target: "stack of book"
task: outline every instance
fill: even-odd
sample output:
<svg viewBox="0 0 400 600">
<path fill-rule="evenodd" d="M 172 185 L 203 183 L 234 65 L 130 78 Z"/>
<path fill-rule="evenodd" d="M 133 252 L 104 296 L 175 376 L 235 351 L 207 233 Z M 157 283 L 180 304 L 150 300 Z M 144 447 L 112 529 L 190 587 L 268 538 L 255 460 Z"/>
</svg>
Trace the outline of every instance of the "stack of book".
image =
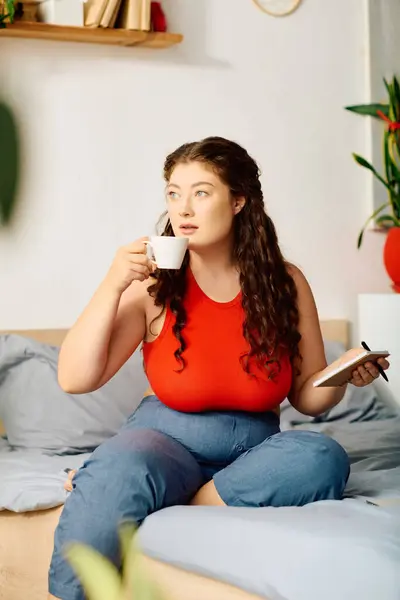
<svg viewBox="0 0 400 600">
<path fill-rule="evenodd" d="M 152 29 L 152 19 L 151 14 L 152 8 L 152 4 L 151 0 L 86 0 L 84 7 L 84 25 L 87 27 L 119 28 L 132 30 L 149 31 Z"/>
</svg>

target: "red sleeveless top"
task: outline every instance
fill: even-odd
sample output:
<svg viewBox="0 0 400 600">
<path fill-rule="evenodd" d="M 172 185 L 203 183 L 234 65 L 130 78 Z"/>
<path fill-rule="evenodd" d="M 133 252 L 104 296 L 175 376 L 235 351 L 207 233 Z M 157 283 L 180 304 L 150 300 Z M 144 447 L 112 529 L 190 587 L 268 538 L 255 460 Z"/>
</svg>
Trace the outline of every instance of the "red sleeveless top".
<svg viewBox="0 0 400 600">
<path fill-rule="evenodd" d="M 241 333 L 245 315 L 241 303 L 241 293 L 230 302 L 222 303 L 211 300 L 199 287 L 190 269 L 187 269 L 188 282 L 184 301 L 187 317 L 187 321 L 182 333 L 187 345 L 183 355 L 185 365 L 184 370 L 173 354 L 180 345 L 172 330 L 176 318 L 167 307 L 164 325 L 160 334 L 153 342 L 144 342 L 143 347 L 144 362 L 148 380 L 155 394 L 161 402 L 173 409 L 184 412 L 199 412 L 211 410 L 233 410 L 255 412 L 275 410 L 286 397 L 290 389 L 292 381 L 292 369 L 289 357 L 285 355 L 280 358 L 280 369 L 273 379 L 268 379 L 268 373 L 252 360 L 250 369 L 255 377 L 244 371 L 239 357 L 251 349 Z"/>
</svg>

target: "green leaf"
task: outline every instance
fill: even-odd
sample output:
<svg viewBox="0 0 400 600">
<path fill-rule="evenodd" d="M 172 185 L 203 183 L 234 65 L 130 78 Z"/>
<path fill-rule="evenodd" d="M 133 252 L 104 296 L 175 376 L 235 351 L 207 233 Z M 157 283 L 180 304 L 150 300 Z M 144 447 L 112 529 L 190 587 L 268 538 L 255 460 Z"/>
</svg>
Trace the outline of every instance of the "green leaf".
<svg viewBox="0 0 400 600">
<path fill-rule="evenodd" d="M 13 114 L 8 106 L 0 102 L 0 203 L 0 222 L 7 224 L 11 221 L 17 197 L 17 193 L 20 171 L 20 159 L 19 134 L 16 122 Z"/>
<path fill-rule="evenodd" d="M 6 4 L 8 15 L 10 19 L 10 20 L 12 23 L 14 19 L 15 9 L 15 4 L 14 0 L 6 0 Z"/>
<path fill-rule="evenodd" d="M 77 543 L 70 544 L 67 548 L 66 553 L 67 558 L 82 584 L 86 594 L 89 600 L 119 600 L 126 597 L 127 589 L 132 593 L 135 600 L 165 600 L 159 588 L 146 573 L 145 566 L 142 562 L 136 534 L 137 528 L 135 522 L 125 522 L 119 529 L 119 535 L 121 542 L 121 552 L 123 559 L 124 578 L 122 578 L 113 564 L 95 550 L 90 547 Z"/>
<path fill-rule="evenodd" d="M 390 189 L 390 186 L 368 161 L 362 157 L 354 153 L 353 152 L 353 156 L 357 163 L 363 167 L 371 171 L 380 182 L 388 189 Z"/>
<path fill-rule="evenodd" d="M 393 195 L 392 202 L 393 212 L 396 219 L 400 220 L 400 194 Z"/>
<path fill-rule="evenodd" d="M 376 223 L 379 225 L 384 225 L 388 223 L 392 223 L 395 227 L 400 227 L 400 221 L 394 217 L 390 215 L 384 215 L 376 219 Z"/>
<path fill-rule="evenodd" d="M 153 581 L 147 573 L 140 560 L 136 562 L 131 570 L 129 581 L 129 588 L 133 591 L 135 600 L 165 600 L 163 595 L 157 584 Z"/>
<path fill-rule="evenodd" d="M 128 527 L 125 533 L 127 537 L 124 542 L 126 549 L 125 555 L 124 576 L 124 589 L 132 590 L 135 600 L 166 600 L 157 585 L 146 572 L 146 568 L 142 561 L 143 554 L 140 549 L 137 534 L 134 535 L 128 543 L 129 529 Z"/>
<path fill-rule="evenodd" d="M 380 110 L 385 116 L 389 116 L 389 104 L 373 103 L 374 104 L 369 104 L 350 106 L 345 107 L 346 110 L 365 116 L 369 116 L 381 119 L 381 117 L 377 114 Z"/>
<path fill-rule="evenodd" d="M 364 232 L 365 230 L 365 226 L 361 231 L 358 237 L 357 242 L 357 249 L 359 249 L 361 247 L 363 239 Z"/>
<path fill-rule="evenodd" d="M 397 164 L 397 157 L 396 155 L 398 151 L 396 141 L 394 137 L 393 133 L 386 131 L 384 135 L 384 153 L 385 163 L 387 162 L 389 166 L 390 178 L 387 174 L 387 180 L 390 181 L 394 180 L 400 185 L 400 160 L 399 163 L 399 167 Z"/>
<path fill-rule="evenodd" d="M 119 533 L 121 552 L 121 557 L 123 563 L 129 555 L 133 541 L 133 539 L 137 531 L 137 526 L 135 522 L 126 521 L 120 525 L 119 529 Z"/>
<path fill-rule="evenodd" d="M 400 149 L 397 143 L 397 139 L 393 133 L 389 133 L 388 145 L 388 149 L 391 161 L 396 167 L 396 171 L 400 173 Z M 400 177 L 399 179 L 399 184 L 400 182 Z"/>
<path fill-rule="evenodd" d="M 73 543 L 68 546 L 65 553 L 68 560 L 80 580 L 89 600 L 120 600 L 122 588 L 122 582 L 118 571 L 113 564 L 102 555 L 92 548 L 78 543 Z"/>
<path fill-rule="evenodd" d="M 392 121 L 396 121 L 396 98 L 393 85 L 387 82 L 385 78 L 383 78 L 384 83 L 386 88 L 389 95 L 390 102 L 389 103 L 389 111 L 388 115 L 390 120 Z"/>
<path fill-rule="evenodd" d="M 393 133 L 385 131 L 384 136 L 384 159 L 386 175 L 387 180 L 390 186 L 389 194 L 392 210 L 396 218 L 400 215 L 400 199 L 399 195 L 400 189 L 400 170 L 397 164 L 396 158 L 397 148 Z"/>
<path fill-rule="evenodd" d="M 359 249 L 361 246 L 363 238 L 364 233 L 367 226 L 371 220 L 375 219 L 380 212 L 389 206 L 390 206 L 390 202 L 385 202 L 385 203 L 381 205 L 378 209 L 375 210 L 369 218 L 368 218 L 360 232 L 357 242 L 357 248 Z"/>
<path fill-rule="evenodd" d="M 15 9 L 15 1 L 13 0 L 4 0 L 4 2 L 2 5 L 0 17 L 0 28 L 5 28 L 6 26 L 6 22 L 8 21 L 12 23 L 14 21 Z"/>
<path fill-rule="evenodd" d="M 353 156 L 357 163 L 366 168 L 370 170 L 375 173 L 375 170 L 373 166 L 365 159 L 359 155 L 353 153 Z"/>
<path fill-rule="evenodd" d="M 396 105 L 396 120 L 400 122 L 400 86 L 398 80 L 396 76 L 394 76 L 393 79 L 393 88 L 395 97 Z"/>
</svg>

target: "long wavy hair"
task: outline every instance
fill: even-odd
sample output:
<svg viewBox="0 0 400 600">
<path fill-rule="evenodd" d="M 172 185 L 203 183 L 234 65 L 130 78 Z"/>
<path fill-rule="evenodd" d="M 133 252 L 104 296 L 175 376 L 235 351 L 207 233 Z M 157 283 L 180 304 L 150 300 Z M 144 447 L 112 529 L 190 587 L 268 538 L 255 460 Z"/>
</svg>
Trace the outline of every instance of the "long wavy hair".
<svg viewBox="0 0 400 600">
<path fill-rule="evenodd" d="M 200 162 L 211 168 L 229 188 L 232 197 L 244 197 L 246 201 L 243 208 L 234 218 L 234 234 L 233 259 L 239 271 L 244 313 L 243 335 L 250 348 L 248 353 L 240 357 L 243 369 L 250 373 L 250 362 L 253 357 L 258 364 L 266 369 L 268 377 L 273 378 L 279 369 L 279 358 L 282 352 L 288 354 L 292 363 L 298 366 L 301 359 L 299 348 L 300 335 L 298 329 L 299 315 L 297 305 L 297 288 L 288 270 L 288 265 L 280 250 L 275 226 L 265 211 L 259 168 L 244 148 L 232 141 L 219 137 L 209 137 L 200 141 L 184 144 L 167 156 L 164 165 L 164 179 L 168 183 L 175 167 L 181 163 Z M 173 332 L 179 343 L 174 354 L 182 370 L 186 365 L 184 354 L 186 347 L 184 332 L 187 317 L 184 304 L 187 278 L 186 272 L 189 264 L 189 252 L 187 252 L 180 270 L 156 270 L 153 276 L 156 280 L 148 289 L 156 304 L 164 309 L 168 305 L 174 316 Z M 161 235 L 174 236 L 168 213 L 164 213 L 159 222 Z"/>
</svg>

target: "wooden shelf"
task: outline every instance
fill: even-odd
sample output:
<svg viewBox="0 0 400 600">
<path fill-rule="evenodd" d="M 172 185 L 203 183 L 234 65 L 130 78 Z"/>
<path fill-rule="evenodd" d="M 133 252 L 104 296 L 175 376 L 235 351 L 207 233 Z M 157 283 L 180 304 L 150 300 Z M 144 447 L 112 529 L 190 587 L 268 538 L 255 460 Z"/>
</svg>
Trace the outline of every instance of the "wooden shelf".
<svg viewBox="0 0 400 600">
<path fill-rule="evenodd" d="M 0 37 L 26 38 L 44 40 L 98 44 L 125 46 L 137 46 L 158 49 L 166 48 L 181 42 L 183 38 L 182 34 L 136 31 L 121 29 L 115 29 L 80 27 L 70 27 L 38 23 L 16 22 L 12 24 L 7 24 L 6 28 L 0 30 Z"/>
</svg>

